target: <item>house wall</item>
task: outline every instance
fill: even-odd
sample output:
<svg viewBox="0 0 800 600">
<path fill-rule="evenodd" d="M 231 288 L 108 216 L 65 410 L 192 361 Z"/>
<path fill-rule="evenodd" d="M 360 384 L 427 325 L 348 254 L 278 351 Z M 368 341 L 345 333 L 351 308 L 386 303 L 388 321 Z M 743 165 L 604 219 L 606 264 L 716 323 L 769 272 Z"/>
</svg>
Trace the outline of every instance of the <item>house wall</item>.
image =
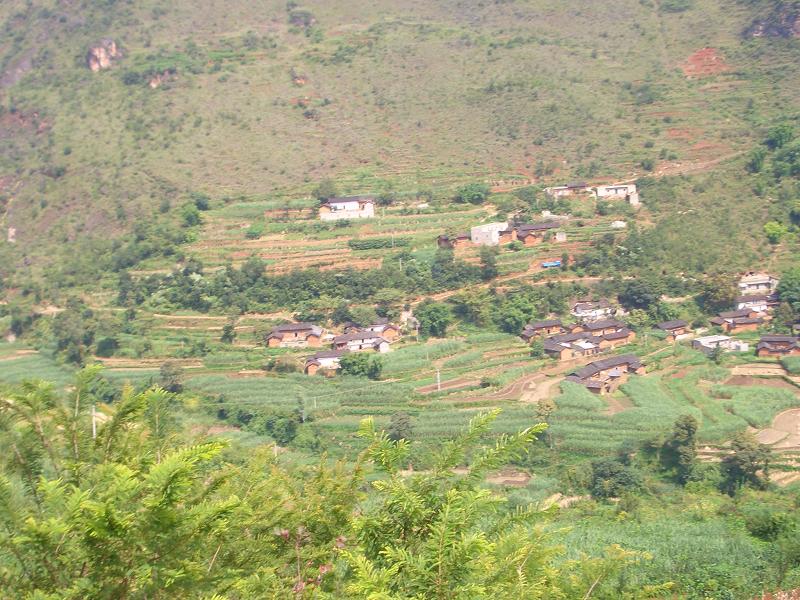
<svg viewBox="0 0 800 600">
<path fill-rule="evenodd" d="M 724 328 L 726 332 L 731 333 L 735 333 L 753 331 L 758 331 L 759 323 L 737 324 L 726 323 Z"/>
<path fill-rule="evenodd" d="M 541 244 L 543 241 L 543 236 L 536 234 L 529 234 L 522 239 L 524 246 L 529 247 L 535 246 Z"/>
<path fill-rule="evenodd" d="M 335 203 L 332 209 L 326 206 L 320 207 L 319 216 L 321 220 L 336 220 L 347 219 L 370 218 L 374 217 L 374 203 L 370 202 L 366 202 L 361 205 L 354 203 Z"/>
<path fill-rule="evenodd" d="M 319 371 L 320 367 L 319 365 L 315 364 L 310 364 L 306 366 L 305 371 L 307 375 L 314 375 Z"/>
</svg>

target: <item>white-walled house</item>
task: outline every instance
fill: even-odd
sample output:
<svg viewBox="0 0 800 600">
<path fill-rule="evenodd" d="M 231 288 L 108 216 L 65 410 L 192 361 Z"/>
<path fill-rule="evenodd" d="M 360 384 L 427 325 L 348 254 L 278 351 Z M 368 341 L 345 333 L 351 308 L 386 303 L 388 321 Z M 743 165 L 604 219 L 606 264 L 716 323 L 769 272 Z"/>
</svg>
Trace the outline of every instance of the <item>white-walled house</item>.
<svg viewBox="0 0 800 600">
<path fill-rule="evenodd" d="M 779 283 L 779 279 L 774 277 L 769 274 L 761 272 L 750 272 L 743 275 L 739 280 L 738 287 L 741 296 L 753 296 L 772 293 L 776 290 Z"/>
<path fill-rule="evenodd" d="M 319 211 L 319 219 L 327 221 L 345 219 L 371 218 L 375 216 L 375 199 L 371 196 L 352 196 L 354 197 L 333 198 L 329 199 L 320 206 Z"/>
<path fill-rule="evenodd" d="M 580 301 L 575 303 L 572 307 L 571 314 L 581 321 L 593 321 L 610 318 L 617 312 L 607 299 L 602 299 L 598 301 Z"/>
<path fill-rule="evenodd" d="M 336 350 L 347 350 L 351 352 L 357 352 L 367 350 L 373 350 L 381 353 L 385 353 L 391 351 L 390 342 L 379 334 L 371 331 L 359 331 L 334 337 L 333 342 L 333 348 Z"/>
<path fill-rule="evenodd" d="M 500 233 L 509 229 L 509 224 L 505 222 L 491 223 L 476 226 L 471 228 L 470 233 L 470 239 L 474 245 L 486 245 L 490 246 L 499 245 Z"/>
</svg>

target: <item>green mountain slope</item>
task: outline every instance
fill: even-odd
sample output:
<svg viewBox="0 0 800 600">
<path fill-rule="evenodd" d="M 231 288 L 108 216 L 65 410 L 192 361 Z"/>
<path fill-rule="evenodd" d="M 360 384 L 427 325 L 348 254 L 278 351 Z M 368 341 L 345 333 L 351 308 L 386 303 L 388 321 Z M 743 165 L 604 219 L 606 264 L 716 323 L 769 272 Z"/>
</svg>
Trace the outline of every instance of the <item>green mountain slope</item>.
<svg viewBox="0 0 800 600">
<path fill-rule="evenodd" d="M 10 0 L 1 5 L 0 66 L 4 74 L 0 80 L 0 225 L 16 228 L 17 258 L 24 252 L 34 259 L 79 236 L 115 236 L 129 229 L 134 221 L 191 191 L 259 197 L 307 191 L 319 178 L 330 175 L 354 189 L 375 178 L 408 190 L 449 185 L 459 181 L 515 175 L 553 180 L 575 177 L 613 179 L 644 174 L 643 164 L 659 173 L 708 168 L 718 159 L 736 156 L 761 140 L 764 128 L 796 103 L 800 77 L 797 40 L 746 34 L 761 19 L 772 18 L 782 4 L 726 0 L 575 2 L 538 0 L 485 3 L 393 1 L 311 2 L 298 8 L 281 2 L 209 1 L 86 2 Z M 115 40 L 123 53 L 109 69 L 93 72 L 87 68 L 86 52 L 103 37 Z"/>
</svg>

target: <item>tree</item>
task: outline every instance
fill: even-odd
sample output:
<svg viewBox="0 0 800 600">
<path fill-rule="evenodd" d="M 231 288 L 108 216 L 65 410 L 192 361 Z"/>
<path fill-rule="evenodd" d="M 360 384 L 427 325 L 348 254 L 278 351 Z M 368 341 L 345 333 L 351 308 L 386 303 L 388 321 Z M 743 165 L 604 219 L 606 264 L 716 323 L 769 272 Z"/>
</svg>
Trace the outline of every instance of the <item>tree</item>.
<svg viewBox="0 0 800 600">
<path fill-rule="evenodd" d="M 761 489 L 765 487 L 768 480 L 768 473 L 770 458 L 770 450 L 767 446 L 760 444 L 751 432 L 743 431 L 735 435 L 731 441 L 731 453 L 724 456 L 720 467 L 723 477 L 722 490 L 732 496 L 743 486 L 749 486 Z"/>
<path fill-rule="evenodd" d="M 750 153 L 746 165 L 747 171 L 751 173 L 759 173 L 762 171 L 767 153 L 763 147 L 756 147 Z"/>
<path fill-rule="evenodd" d="M 540 338 L 535 338 L 531 344 L 530 355 L 533 358 L 541 358 L 545 356 L 544 341 Z"/>
<path fill-rule="evenodd" d="M 792 126 L 788 124 L 784 124 L 771 128 L 767 135 L 764 142 L 769 148 L 773 150 L 781 148 L 794 139 L 794 130 Z"/>
<path fill-rule="evenodd" d="M 647 310 L 660 300 L 663 293 L 663 284 L 655 278 L 639 278 L 626 281 L 623 287 L 623 291 L 619 295 L 619 300 L 627 309 L 640 309 Z"/>
<path fill-rule="evenodd" d="M 454 201 L 461 203 L 481 204 L 489 197 L 490 189 L 488 185 L 480 183 L 471 183 L 463 186 L 458 189 L 454 197 Z"/>
<path fill-rule="evenodd" d="M 487 246 L 482 246 L 480 250 L 481 279 L 484 281 L 489 281 L 498 276 L 497 257 L 497 249 Z"/>
<path fill-rule="evenodd" d="M 341 357 L 340 362 L 341 373 L 358 377 L 366 377 L 372 379 L 379 379 L 382 371 L 383 365 L 381 357 L 376 355 L 371 355 L 361 352 L 347 354 Z"/>
<path fill-rule="evenodd" d="M 396 442 L 400 440 L 411 440 L 413 433 L 413 428 L 410 415 L 404 412 L 399 412 L 391 415 L 389 425 L 387 432 L 388 438 L 392 441 Z"/>
<path fill-rule="evenodd" d="M 642 483 L 640 474 L 631 467 L 623 464 L 617 460 L 611 459 L 601 459 L 592 463 L 591 467 L 592 471 L 590 489 L 592 496 L 596 498 L 605 498 L 618 497 L 627 492 L 636 491 L 641 488 Z"/>
<path fill-rule="evenodd" d="M 329 178 L 325 178 L 319 182 L 312 192 L 312 195 L 321 202 L 338 195 L 338 191 L 335 182 Z"/>
<path fill-rule="evenodd" d="M 776 290 L 778 296 L 781 302 L 787 302 L 796 313 L 800 313 L 800 267 L 796 266 L 783 272 Z"/>
<path fill-rule="evenodd" d="M 220 341 L 229 344 L 233 343 L 236 337 L 236 321 L 235 317 L 229 319 L 223 326 Z"/>
<path fill-rule="evenodd" d="M 415 309 L 414 314 L 419 323 L 419 331 L 421 335 L 426 337 L 430 336 L 443 337 L 446 335 L 447 326 L 452 322 L 452 313 L 449 306 L 445 304 L 436 302 L 430 299 L 426 299 Z"/>
<path fill-rule="evenodd" d="M 181 210 L 181 215 L 184 227 L 190 227 L 198 225 L 202 222 L 202 218 L 200 212 L 194 203 L 186 203 Z"/>
<path fill-rule="evenodd" d="M 184 370 L 178 363 L 168 360 L 161 365 L 159 373 L 159 385 L 168 392 L 179 393 L 183 391 L 183 386 Z"/>
<path fill-rule="evenodd" d="M 764 226 L 764 232 L 771 244 L 778 244 L 788 232 L 788 228 L 785 224 L 775 221 L 769 221 Z"/>
<path fill-rule="evenodd" d="M 679 483 L 684 484 L 689 480 L 696 463 L 696 435 L 699 425 L 696 419 L 690 415 L 683 415 L 676 420 L 671 434 L 662 446 L 661 453 L 661 460 L 663 468 L 672 472 Z"/>
<path fill-rule="evenodd" d="M 704 308 L 710 312 L 716 312 L 729 309 L 735 302 L 738 292 L 735 276 L 730 274 L 718 273 L 707 278 L 703 283 L 703 291 L 701 296 L 701 300 Z"/>
</svg>

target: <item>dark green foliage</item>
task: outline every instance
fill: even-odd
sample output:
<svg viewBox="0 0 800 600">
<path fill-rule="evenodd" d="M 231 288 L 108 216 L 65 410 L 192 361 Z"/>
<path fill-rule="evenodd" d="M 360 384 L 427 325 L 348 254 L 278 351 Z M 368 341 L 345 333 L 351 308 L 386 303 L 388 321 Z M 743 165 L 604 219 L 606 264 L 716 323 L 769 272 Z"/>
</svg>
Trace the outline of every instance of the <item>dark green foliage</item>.
<svg viewBox="0 0 800 600">
<path fill-rule="evenodd" d="M 454 196 L 454 201 L 462 203 L 481 204 L 489 197 L 490 189 L 488 185 L 480 183 L 471 183 L 459 188 Z"/>
<path fill-rule="evenodd" d="M 676 421 L 672 432 L 661 448 L 661 460 L 663 468 L 671 472 L 679 483 L 684 484 L 689 480 L 695 467 L 696 457 L 696 435 L 699 425 L 696 419 L 690 415 L 683 415 Z"/>
<path fill-rule="evenodd" d="M 794 130 L 792 126 L 787 124 L 783 124 L 772 128 L 768 133 L 764 141 L 765 145 L 772 150 L 780 149 L 781 148 L 794 139 Z"/>
<path fill-rule="evenodd" d="M 426 299 L 415 309 L 414 314 L 419 323 L 419 331 L 420 335 L 425 336 L 444 337 L 446 334 L 447 327 L 452 321 L 452 313 L 448 304 L 438 303 L 430 299 Z"/>
<path fill-rule="evenodd" d="M 406 440 L 412 440 L 413 428 L 410 415 L 404 412 L 399 412 L 392 414 L 387 431 L 388 438 L 393 441 Z"/>
<path fill-rule="evenodd" d="M 222 332 L 220 340 L 224 343 L 233 343 L 236 337 L 236 332 L 235 328 L 236 324 L 235 319 L 232 319 L 223 325 Z"/>
<path fill-rule="evenodd" d="M 783 302 L 788 303 L 795 312 L 800 312 L 800 267 L 794 267 L 782 273 L 777 290 L 778 298 Z"/>
<path fill-rule="evenodd" d="M 651 276 L 646 278 L 638 278 L 625 282 L 622 291 L 619 295 L 620 302 L 627 308 L 648 310 L 660 299 L 663 293 L 663 285 L 659 278 Z"/>
<path fill-rule="evenodd" d="M 494 248 L 485 246 L 480 249 L 480 260 L 481 278 L 485 281 L 489 281 L 498 276 L 497 257 L 498 251 Z"/>
<path fill-rule="evenodd" d="M 119 347 L 119 343 L 116 337 L 110 336 L 106 336 L 97 341 L 95 352 L 97 356 L 104 357 L 112 357 Z"/>
<path fill-rule="evenodd" d="M 341 357 L 340 362 L 340 369 L 342 374 L 368 378 L 374 380 L 379 379 L 383 368 L 383 363 L 382 359 L 379 355 L 366 352 L 356 352 L 347 354 Z"/>
<path fill-rule="evenodd" d="M 166 361 L 160 367 L 158 383 L 164 390 L 174 393 L 179 393 L 183 391 L 184 370 L 179 364 L 173 361 Z"/>
<path fill-rule="evenodd" d="M 245 425 L 246 429 L 253 432 L 271 437 L 277 443 L 282 446 L 286 446 L 294 440 L 298 433 L 299 428 L 302 423 L 300 414 L 293 412 L 277 410 L 260 409 L 253 415 L 248 415 L 247 421 Z"/>
<path fill-rule="evenodd" d="M 750 432 L 742 432 L 735 435 L 731 441 L 731 453 L 724 456 L 720 467 L 723 475 L 722 490 L 733 496 L 742 486 L 751 486 L 757 488 L 764 488 L 768 479 L 768 471 L 770 460 L 770 448 L 759 443 Z"/>
<path fill-rule="evenodd" d="M 338 195 L 337 187 L 335 183 L 332 179 L 326 178 L 321 181 L 314 189 L 312 195 L 321 202 Z"/>
<path fill-rule="evenodd" d="M 619 497 L 626 493 L 638 491 L 642 486 L 641 475 L 632 467 L 624 464 L 614 459 L 602 459 L 592 463 L 592 468 L 590 488 L 591 494 L 596 498 L 603 498 Z"/>
<path fill-rule="evenodd" d="M 406 238 L 398 238 L 388 237 L 386 238 L 349 239 L 347 243 L 350 248 L 354 250 L 370 250 L 383 248 L 402 247 L 410 246 L 410 240 Z"/>
<path fill-rule="evenodd" d="M 762 171 L 767 153 L 765 149 L 761 147 L 757 147 L 752 150 L 749 155 L 746 164 L 746 169 L 751 173 L 759 173 Z"/>
</svg>

